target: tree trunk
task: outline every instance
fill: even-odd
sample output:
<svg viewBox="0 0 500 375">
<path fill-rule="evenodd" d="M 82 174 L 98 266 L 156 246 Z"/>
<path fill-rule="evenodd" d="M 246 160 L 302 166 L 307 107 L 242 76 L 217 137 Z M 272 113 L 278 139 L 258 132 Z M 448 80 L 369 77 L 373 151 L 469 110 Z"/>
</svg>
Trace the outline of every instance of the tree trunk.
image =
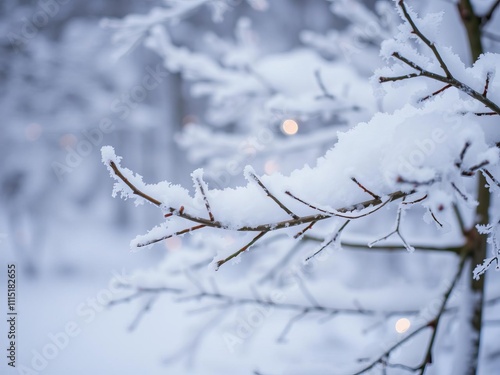
<svg viewBox="0 0 500 375">
<path fill-rule="evenodd" d="M 480 339 L 482 323 L 482 319 L 484 295 L 484 275 L 478 280 L 472 279 L 472 275 L 469 273 L 470 282 L 469 283 L 473 313 L 471 314 L 470 323 L 474 332 L 470 340 L 471 347 L 469 352 L 471 360 L 468 366 L 468 368 L 464 369 L 464 374 L 471 375 L 477 374 L 478 370 L 480 349 Z M 472 62 L 474 63 L 483 52 L 481 40 L 481 36 L 480 19 L 475 14 L 470 0 L 460 0 L 458 6 L 461 18 L 467 32 Z M 475 213 L 479 224 L 487 224 L 489 220 L 490 192 L 486 185 L 487 182 L 483 175 L 479 174 L 477 199 L 479 203 Z M 469 240 L 472 246 L 471 251 L 471 255 L 472 269 L 478 264 L 481 264 L 486 256 L 487 243 L 484 236 L 480 236 L 475 228 L 471 228 L 469 232 Z"/>
</svg>

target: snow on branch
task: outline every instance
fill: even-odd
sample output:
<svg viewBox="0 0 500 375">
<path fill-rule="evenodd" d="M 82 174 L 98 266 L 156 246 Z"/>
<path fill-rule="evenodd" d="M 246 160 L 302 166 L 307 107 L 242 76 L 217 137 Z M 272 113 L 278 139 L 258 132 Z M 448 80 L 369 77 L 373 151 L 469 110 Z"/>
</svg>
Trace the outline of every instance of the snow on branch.
<svg viewBox="0 0 500 375">
<path fill-rule="evenodd" d="M 422 102 L 445 92 L 448 88 L 453 87 L 464 93 L 483 105 L 483 109 L 474 112 L 477 116 L 492 115 L 500 115 L 500 89 L 499 79 L 494 80 L 494 73 L 499 63 L 500 57 L 494 54 L 486 54 L 481 56 L 472 68 L 465 68 L 459 57 L 451 52 L 450 48 L 440 46 L 423 33 L 422 29 L 431 30 L 436 22 L 441 16 L 437 15 L 429 15 L 423 19 L 418 18 L 416 14 L 408 7 L 403 0 L 399 0 L 398 5 L 402 17 L 407 28 L 403 29 L 394 40 L 389 40 L 383 43 L 381 53 L 387 60 L 391 58 L 399 61 L 400 65 L 395 65 L 390 68 L 382 68 L 376 74 L 380 83 L 403 81 L 420 77 L 426 77 L 432 80 L 445 84 L 443 87 L 417 100 Z M 421 53 L 411 46 L 411 40 L 416 40 L 425 46 L 430 54 L 425 54 L 425 50 Z M 492 112 L 484 112 L 484 106 Z"/>
<path fill-rule="evenodd" d="M 480 131 L 470 133 L 476 125 L 473 121 L 463 121 L 453 136 L 448 138 L 417 167 L 405 162 L 404 154 L 412 151 L 416 140 L 422 143 L 432 132 L 436 118 L 436 111 L 431 102 L 427 110 L 417 110 L 410 107 L 393 115 L 378 115 L 369 123 L 359 125 L 351 131 L 340 136 L 338 144 L 319 160 L 317 166 L 294 171 L 289 177 L 277 175 L 258 177 L 250 168 L 246 170 L 247 186 L 236 189 L 212 190 L 202 181 L 202 171 L 194 172 L 193 179 L 200 198 L 196 199 L 185 189 L 165 182 L 155 185 L 144 184 L 141 177 L 120 166 L 120 159 L 110 147 L 103 148 L 103 160 L 116 181 L 114 193 L 120 192 L 123 197 L 144 200 L 162 208 L 167 221 L 133 242 L 133 246 L 142 247 L 176 235 L 181 235 L 205 228 L 212 228 L 238 232 L 257 232 L 246 245 L 234 252 L 219 253 L 216 268 L 244 253 L 268 232 L 280 230 L 287 232 L 290 227 L 305 225 L 294 237 L 301 237 L 318 221 L 343 219 L 352 220 L 372 214 L 391 202 L 417 194 L 420 198 L 411 200 L 432 210 L 433 202 L 443 189 L 450 193 L 458 189 L 462 179 L 469 177 L 486 164 L 494 164 L 498 161 L 496 145 L 493 149 L 487 146 Z M 400 233 L 401 208 L 398 212 L 396 233 Z M 337 242 L 339 230 L 324 245 Z M 413 248 L 406 239 L 401 238 L 406 249 Z M 196 225 L 185 226 L 186 220 Z M 354 150 L 365 149 L 362 154 Z M 366 200 L 367 195 L 372 199 Z"/>
<path fill-rule="evenodd" d="M 495 113 L 500 115 L 500 84 L 493 71 L 499 56 L 488 55 L 481 58 L 470 71 L 463 70 L 450 50 L 437 45 L 421 30 L 432 31 L 435 15 L 419 20 L 403 1 L 397 3 L 406 26 L 395 40 L 384 44 L 383 53 L 403 63 L 387 71 L 404 74 L 378 76 L 380 82 L 404 81 L 421 76 L 446 84 L 420 100 L 418 106 L 407 104 L 391 113 L 378 113 L 368 122 L 359 124 L 345 133 L 339 133 L 337 144 L 318 160 L 316 166 L 296 170 L 288 176 L 277 174 L 260 177 L 248 166 L 244 174 L 248 181 L 247 185 L 236 189 L 212 189 L 203 181 L 201 169 L 192 174 L 196 192 L 193 196 L 187 189 L 164 182 L 154 185 L 145 184 L 139 176 L 120 165 L 121 160 L 110 146 L 102 148 L 103 161 L 116 181 L 113 192 L 125 198 L 134 198 L 137 204 L 147 201 L 161 208 L 166 221 L 132 242 L 133 248 L 146 246 L 174 236 L 179 236 L 196 231 L 213 229 L 237 232 L 256 232 L 245 237 L 246 244 L 236 251 L 220 250 L 213 264 L 217 268 L 247 251 L 268 233 L 280 230 L 295 238 L 301 238 L 319 221 L 347 219 L 324 242 L 318 253 L 325 247 L 338 242 L 340 234 L 349 221 L 371 215 L 392 202 L 403 198 L 396 217 L 396 228 L 381 241 L 396 233 L 407 250 L 412 250 L 411 239 L 402 238 L 400 230 L 402 211 L 421 204 L 440 228 L 445 227 L 435 214 L 461 198 L 469 207 L 477 204 L 469 193 L 465 179 L 475 176 L 477 172 L 485 173 L 493 182 L 497 181 L 492 173 L 484 168 L 495 166 L 499 160 L 498 146 L 489 146 L 477 116 L 468 116 L 447 107 L 448 101 L 436 100 L 450 92 L 449 88 L 454 87 Z M 169 64 L 199 77 L 217 82 L 231 81 L 234 71 L 226 71 L 220 64 L 171 45 L 167 33 L 156 27 L 151 40 L 159 50 L 170 51 Z M 339 96 L 328 89 L 321 74 L 317 71 L 312 77 L 317 90 L 330 101 Z M 420 55 L 407 41 L 418 40 L 431 56 Z M 474 73 L 471 80 L 465 73 Z M 408 196 L 411 206 L 404 201 Z M 290 228 L 300 226 L 299 231 Z M 242 85 L 245 91 L 250 86 Z M 254 84 L 261 85 L 257 79 Z"/>
</svg>

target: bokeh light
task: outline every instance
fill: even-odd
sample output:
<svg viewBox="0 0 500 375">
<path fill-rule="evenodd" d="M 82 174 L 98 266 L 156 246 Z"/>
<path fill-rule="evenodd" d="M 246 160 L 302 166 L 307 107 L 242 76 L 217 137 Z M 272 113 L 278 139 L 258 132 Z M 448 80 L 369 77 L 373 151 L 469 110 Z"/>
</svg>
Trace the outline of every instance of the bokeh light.
<svg viewBox="0 0 500 375">
<path fill-rule="evenodd" d="M 398 320 L 395 325 L 395 328 L 398 333 L 403 333 L 407 331 L 410 327 L 411 326 L 411 322 L 406 318 L 402 318 Z"/>
<path fill-rule="evenodd" d="M 294 120 L 290 119 L 286 119 L 282 124 L 282 132 L 288 135 L 295 135 L 298 131 L 299 127 L 298 123 Z"/>
</svg>

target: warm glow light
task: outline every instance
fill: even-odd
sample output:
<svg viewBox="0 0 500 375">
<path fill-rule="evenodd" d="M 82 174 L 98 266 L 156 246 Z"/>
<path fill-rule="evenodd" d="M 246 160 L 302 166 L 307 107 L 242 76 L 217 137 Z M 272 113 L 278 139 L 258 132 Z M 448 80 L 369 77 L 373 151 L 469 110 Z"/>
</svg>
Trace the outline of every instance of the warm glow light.
<svg viewBox="0 0 500 375">
<path fill-rule="evenodd" d="M 270 175 L 278 171 L 279 170 L 279 166 L 277 162 L 276 161 L 271 159 L 271 160 L 266 161 L 265 165 L 264 166 L 264 170 L 266 174 Z"/>
<path fill-rule="evenodd" d="M 402 318 L 398 320 L 395 325 L 395 328 L 398 333 L 403 333 L 407 331 L 410 327 L 411 326 L 411 322 L 407 319 L 406 318 Z"/>
<path fill-rule="evenodd" d="M 285 134 L 289 135 L 293 135 L 297 133 L 299 128 L 298 123 L 295 121 L 291 119 L 286 119 L 282 124 L 282 130 Z"/>
</svg>

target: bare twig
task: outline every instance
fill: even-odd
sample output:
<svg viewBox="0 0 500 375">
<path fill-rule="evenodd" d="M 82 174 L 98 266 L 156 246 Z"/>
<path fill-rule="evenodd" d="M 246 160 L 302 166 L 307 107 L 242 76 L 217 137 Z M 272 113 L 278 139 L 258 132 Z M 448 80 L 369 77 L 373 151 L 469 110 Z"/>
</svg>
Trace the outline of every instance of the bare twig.
<svg viewBox="0 0 500 375">
<path fill-rule="evenodd" d="M 470 148 L 471 144 L 471 143 L 467 141 L 462 149 L 460 154 L 459 159 L 455 164 L 456 167 L 460 169 L 462 168 L 463 161 L 466 153 L 469 148 Z"/>
<path fill-rule="evenodd" d="M 374 241 L 368 244 L 369 248 L 370 247 L 377 243 L 387 239 L 393 235 L 396 233 L 403 243 L 405 247 L 408 251 L 412 251 L 415 249 L 411 246 L 410 246 L 402 235 L 400 231 L 401 218 L 403 209 L 401 205 L 398 209 L 397 217 L 396 222 L 396 226 L 394 230 L 385 236 Z"/>
<path fill-rule="evenodd" d="M 436 217 L 432 210 L 429 209 L 429 211 L 433 220 L 434 220 L 442 229 L 443 225 Z"/>
<path fill-rule="evenodd" d="M 157 295 L 152 295 L 139 311 L 134 319 L 129 326 L 128 329 L 131 332 L 135 330 L 146 313 L 150 311 L 152 306 L 156 300 L 157 299 Z"/>
<path fill-rule="evenodd" d="M 249 174 L 257 183 L 272 200 L 282 209 L 293 218 L 295 219 L 299 219 L 299 217 L 290 210 L 280 201 L 272 194 L 270 192 L 267 188 L 261 181 L 254 173 L 249 173 Z"/>
<path fill-rule="evenodd" d="M 484 169 L 482 169 L 482 172 L 491 179 L 492 182 L 500 188 L 500 183 L 488 170 Z"/>
<path fill-rule="evenodd" d="M 410 205 L 418 203 L 426 199 L 428 196 L 426 193 L 424 196 L 420 198 L 413 201 L 408 202 L 406 201 L 402 202 L 403 205 Z"/>
<path fill-rule="evenodd" d="M 382 198 L 378 195 L 374 193 L 369 190 L 359 182 L 358 182 L 356 178 L 352 177 L 351 180 L 357 184 L 362 190 L 370 195 L 375 199 L 379 199 Z"/>
<path fill-rule="evenodd" d="M 344 229 L 350 221 L 351 220 L 346 220 L 346 222 L 340 227 L 332 238 L 318 250 L 311 255 L 306 258 L 305 261 L 309 261 L 310 259 L 314 257 L 321 252 L 327 247 L 333 243 L 335 243 L 341 234 Z"/>
<path fill-rule="evenodd" d="M 429 47 L 435 56 L 446 75 L 446 77 L 451 78 L 452 76 L 447 66 L 443 60 L 434 43 L 429 40 L 418 28 L 406 9 L 406 6 L 403 0 L 400 0 L 398 3 L 406 19 L 411 26 L 415 35 Z"/>
<path fill-rule="evenodd" d="M 446 85 L 440 89 L 420 99 L 419 102 L 423 102 L 443 92 L 453 86 L 450 84 L 448 84 Z"/>
<path fill-rule="evenodd" d="M 305 232 L 306 232 L 312 228 L 317 222 L 318 221 L 313 221 L 306 227 L 296 234 L 295 234 L 293 238 L 295 239 L 299 238 L 305 234 Z"/>
<path fill-rule="evenodd" d="M 468 202 L 468 197 L 458 188 L 454 182 L 451 182 L 451 185 L 453 188 L 465 202 Z"/>
<path fill-rule="evenodd" d="M 230 260 L 236 257 L 245 251 L 249 248 L 256 242 L 265 235 L 268 231 L 262 231 L 247 244 L 240 249 L 224 259 L 217 261 L 217 266 L 216 270 L 217 270 L 224 264 Z"/>
<path fill-rule="evenodd" d="M 232 306 L 255 305 L 270 307 L 285 311 L 302 311 L 307 310 L 312 313 L 333 314 L 362 315 L 371 316 L 380 316 L 389 317 L 405 315 L 406 316 L 415 316 L 421 313 L 420 309 L 397 310 L 380 310 L 365 308 L 361 309 L 357 308 L 338 308 L 315 304 L 307 306 L 303 304 L 280 302 L 276 302 L 271 299 L 242 297 L 223 294 L 219 292 L 213 292 L 204 290 L 191 294 L 189 289 L 181 289 L 160 287 L 156 288 L 147 287 L 137 287 L 133 294 L 133 298 L 127 297 L 111 301 L 108 305 L 117 305 L 121 303 L 126 303 L 138 297 L 135 296 L 144 296 L 144 294 L 156 293 L 158 294 L 163 293 L 182 294 L 185 296 L 176 300 L 186 302 L 194 300 L 219 300 L 226 306 Z"/>
<path fill-rule="evenodd" d="M 188 228 L 185 229 L 162 237 L 141 243 L 137 244 L 137 247 L 144 247 L 161 241 L 175 236 L 179 236 L 190 232 L 204 228 L 206 225 L 201 224 L 203 225 L 199 225 Z"/>
<path fill-rule="evenodd" d="M 113 170 L 116 175 L 132 190 L 133 194 L 137 195 L 147 200 L 153 204 L 157 206 L 161 206 L 162 203 L 154 198 L 153 198 L 136 188 L 121 172 L 113 161 L 110 161 L 109 164 Z"/>
<path fill-rule="evenodd" d="M 323 93 L 324 94 L 320 97 L 323 98 L 327 98 L 331 100 L 335 100 L 335 96 L 328 91 L 322 79 L 320 70 L 318 69 L 314 72 L 317 83 Z"/>
<path fill-rule="evenodd" d="M 495 116 L 500 114 L 496 112 L 476 112 L 473 114 L 480 117 L 483 116 Z"/>
<path fill-rule="evenodd" d="M 293 327 L 296 322 L 297 322 L 306 316 L 310 311 L 306 308 L 301 312 L 296 315 L 289 320 L 286 325 L 283 329 L 279 336 L 277 340 L 277 342 L 281 343 L 285 343 L 286 337 Z"/>
<path fill-rule="evenodd" d="M 491 72 L 487 72 L 485 83 L 484 89 L 482 95 L 486 97 L 488 92 L 489 85 L 491 77 Z"/>
<path fill-rule="evenodd" d="M 307 202 L 297 197 L 287 190 L 285 193 L 290 196 L 296 200 L 313 209 L 326 214 L 337 217 L 348 219 L 356 219 L 364 217 L 369 215 L 377 211 L 383 207 L 392 200 L 390 198 L 382 202 L 380 197 L 374 199 L 381 202 L 377 205 L 375 205 L 375 209 L 365 213 L 357 215 L 345 215 L 344 212 L 351 212 L 354 208 L 347 209 L 337 210 L 333 212 L 322 209 Z M 369 207 L 363 205 L 363 208 Z"/>
<path fill-rule="evenodd" d="M 196 181 L 201 193 L 203 197 L 204 202 L 209 215 L 209 217 L 211 221 L 215 221 L 213 213 L 212 213 L 210 205 L 202 184 L 202 183 L 199 178 L 196 178 Z"/>
</svg>

